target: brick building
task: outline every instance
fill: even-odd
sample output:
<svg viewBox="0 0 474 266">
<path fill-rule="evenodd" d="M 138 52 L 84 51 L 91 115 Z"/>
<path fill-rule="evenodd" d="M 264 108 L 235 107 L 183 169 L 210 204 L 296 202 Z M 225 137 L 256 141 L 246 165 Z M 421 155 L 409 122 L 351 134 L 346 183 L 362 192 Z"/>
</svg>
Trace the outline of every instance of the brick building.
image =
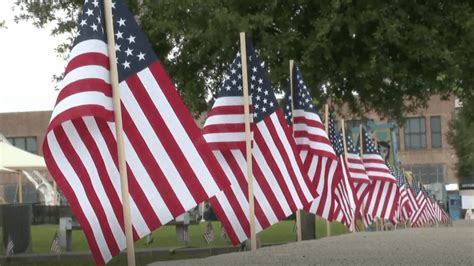
<svg viewBox="0 0 474 266">
<path fill-rule="evenodd" d="M 17 147 L 32 153 L 42 156 L 42 144 L 52 111 L 37 111 L 34 112 L 0 113 L 0 133 L 12 144 Z M 18 197 L 18 182 L 19 178 L 17 173 L 0 173 L 0 203 L 4 202 L 11 203 L 17 201 Z M 23 202 L 28 203 L 32 203 L 41 202 L 43 199 L 34 186 L 29 182 L 27 178 L 22 178 Z M 48 178 L 47 173 L 43 173 Z"/>
<path fill-rule="evenodd" d="M 453 148 L 448 142 L 447 137 L 450 122 L 453 118 L 457 107 L 457 103 L 453 96 L 450 100 L 442 100 L 440 96 L 432 96 L 429 101 L 427 108 L 420 108 L 416 112 L 406 115 L 406 121 L 404 125 L 398 126 L 393 120 L 381 117 L 374 113 L 368 113 L 363 119 L 354 116 L 345 112 L 345 108 L 338 110 L 342 117 L 346 119 L 350 127 L 358 126 L 361 120 L 375 125 L 383 123 L 392 125 L 397 144 L 394 146 L 398 152 L 398 158 L 401 165 L 405 170 L 410 171 L 425 184 L 436 196 L 438 200 L 445 201 L 446 194 L 443 190 L 445 184 L 458 183 L 456 168 L 457 157 Z"/>
</svg>

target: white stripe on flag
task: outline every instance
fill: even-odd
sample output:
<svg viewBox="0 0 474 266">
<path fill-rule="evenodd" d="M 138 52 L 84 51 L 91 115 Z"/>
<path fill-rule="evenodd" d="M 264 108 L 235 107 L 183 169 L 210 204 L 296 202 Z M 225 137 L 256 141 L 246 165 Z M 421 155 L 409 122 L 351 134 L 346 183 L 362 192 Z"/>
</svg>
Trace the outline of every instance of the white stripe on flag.
<svg viewBox="0 0 474 266">
<path fill-rule="evenodd" d="M 143 85 L 158 111 L 161 115 L 169 131 L 173 133 L 172 135 L 182 151 L 187 151 L 183 153 L 203 188 L 206 192 L 208 197 L 211 197 L 220 190 L 209 171 L 208 167 L 204 162 L 200 154 L 197 150 L 194 144 L 183 127 L 173 108 L 168 101 L 159 85 L 148 68 L 147 68 L 137 73 Z"/>
<path fill-rule="evenodd" d="M 78 202 L 91 228 L 94 238 L 97 243 L 100 252 L 105 261 L 109 261 L 112 257 L 101 229 L 93 207 L 91 205 L 81 181 L 67 159 L 60 146 L 53 131 L 47 134 L 48 145 L 55 163 L 63 175 L 68 177 L 65 181 L 69 183 L 69 185 L 73 191 L 75 196 L 78 200 Z"/>
</svg>

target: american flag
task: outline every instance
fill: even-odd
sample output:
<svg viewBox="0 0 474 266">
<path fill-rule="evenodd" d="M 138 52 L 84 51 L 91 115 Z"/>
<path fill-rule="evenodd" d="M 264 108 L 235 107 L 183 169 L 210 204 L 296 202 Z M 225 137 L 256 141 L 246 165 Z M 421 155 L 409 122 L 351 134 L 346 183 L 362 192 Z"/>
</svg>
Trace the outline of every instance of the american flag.
<svg viewBox="0 0 474 266">
<path fill-rule="evenodd" d="M 389 219 L 394 225 L 396 222 L 396 210 L 397 212 L 399 193 L 396 178 L 392 175 L 383 158 L 382 158 L 378 149 L 370 138 L 366 131 L 363 128 L 361 134 L 363 134 L 361 147 L 363 148 L 362 160 L 367 173 L 372 182 L 369 195 L 367 196 L 365 204 L 365 214 L 372 218 Z"/>
<path fill-rule="evenodd" d="M 414 193 L 416 196 L 416 200 L 418 208 L 417 209 L 412 215 L 410 219 L 411 220 L 411 224 L 413 227 L 417 227 L 421 226 L 425 221 L 426 223 L 426 218 L 424 213 L 426 209 L 426 204 L 427 206 L 428 202 L 422 190 L 421 189 L 421 184 L 413 178 L 412 182 L 412 186 Z"/>
<path fill-rule="evenodd" d="M 329 220 L 333 220 L 335 206 L 335 193 L 337 184 L 342 177 L 341 173 L 337 172 L 338 158 L 334 151 L 325 128 L 309 93 L 309 88 L 305 85 L 300 69 L 296 67 L 294 87 L 293 100 L 290 93 L 286 94 L 283 100 L 284 112 L 285 118 L 288 124 L 293 128 L 294 136 L 303 165 L 303 169 L 307 172 L 309 177 L 316 186 L 316 191 L 319 196 L 309 204 L 304 209 Z M 292 113 L 291 100 L 294 104 Z"/>
<path fill-rule="evenodd" d="M 358 204 L 353 183 L 354 180 L 351 178 L 344 155 L 343 140 L 341 134 L 337 132 L 336 123 L 331 112 L 329 119 L 329 137 L 335 152 L 338 157 L 338 167 L 337 172 L 342 173 L 342 177 L 337 184 L 335 194 L 335 205 L 334 216 L 336 220 L 342 223 L 351 231 L 355 231 L 355 218 Z"/>
<path fill-rule="evenodd" d="M 200 130 L 174 87 L 173 83 L 156 57 L 129 10 L 122 2 L 117 0 L 112 3 L 115 44 L 121 100 L 130 202 L 133 237 L 137 240 L 213 195 L 228 185 L 225 175 L 204 139 Z M 54 109 L 43 146 L 46 163 L 51 174 L 65 195 L 84 232 L 96 263 L 104 264 L 126 247 L 114 117 L 110 82 L 109 61 L 104 25 L 103 1 L 86 1 L 76 29 L 77 33 L 61 85 L 61 89 Z"/>
<path fill-rule="evenodd" d="M 59 255 L 61 252 L 61 248 L 60 243 L 59 234 L 56 232 L 53 238 L 50 248 L 51 253 Z"/>
<path fill-rule="evenodd" d="M 434 195 L 430 195 L 427 191 L 423 185 L 421 188 L 427 200 L 427 205 L 425 213 L 430 223 L 434 224 L 436 221 L 436 213 L 433 206 L 434 202 L 435 202 Z"/>
<path fill-rule="evenodd" d="M 207 244 L 209 244 L 214 241 L 215 236 L 214 234 L 214 230 L 212 224 L 212 222 L 208 222 L 208 225 L 207 223 L 205 231 L 203 235 L 205 240 Z"/>
<path fill-rule="evenodd" d="M 9 256 L 14 255 L 14 246 L 15 246 L 13 241 L 11 237 L 9 236 L 8 235 L 8 240 L 7 245 L 5 251 L 6 256 Z"/>
<path fill-rule="evenodd" d="M 405 183 L 407 194 L 409 200 L 409 204 L 411 209 L 412 210 L 410 215 L 408 218 L 412 219 L 411 218 L 414 212 L 418 209 L 418 205 L 416 199 L 416 195 L 408 180 L 406 176 L 405 177 Z"/>
<path fill-rule="evenodd" d="M 296 145 L 286 124 L 262 64 L 257 57 L 250 40 L 247 45 L 248 73 L 252 107 L 252 141 L 253 171 L 254 179 L 255 221 L 256 233 L 287 217 L 317 196 L 307 175 L 301 171 L 301 162 L 297 156 Z M 247 170 L 244 143 L 244 123 L 241 56 L 239 52 L 231 64 L 224 84 L 204 125 L 203 130 L 205 139 L 213 145 L 214 153 L 231 182 L 231 189 L 224 190 L 211 199 L 212 206 L 225 228 L 231 242 L 236 245 L 250 237 L 248 186 L 246 175 Z"/>
<path fill-rule="evenodd" d="M 402 171 L 398 170 L 396 175 L 398 188 L 399 190 L 399 197 L 398 216 L 398 220 L 402 222 L 406 222 L 409 218 L 413 210 L 411 204 L 409 196 L 408 191 L 405 185 L 405 178 Z"/>
<path fill-rule="evenodd" d="M 357 207 L 356 216 L 362 211 L 363 206 L 361 205 L 365 200 L 370 190 L 371 182 L 366 172 L 365 168 L 361 159 L 360 154 L 359 147 L 354 145 L 352 138 L 350 134 L 346 134 L 347 158 L 347 165 L 349 173 L 351 177 L 354 182 L 354 186 L 357 199 L 358 203 Z"/>
</svg>

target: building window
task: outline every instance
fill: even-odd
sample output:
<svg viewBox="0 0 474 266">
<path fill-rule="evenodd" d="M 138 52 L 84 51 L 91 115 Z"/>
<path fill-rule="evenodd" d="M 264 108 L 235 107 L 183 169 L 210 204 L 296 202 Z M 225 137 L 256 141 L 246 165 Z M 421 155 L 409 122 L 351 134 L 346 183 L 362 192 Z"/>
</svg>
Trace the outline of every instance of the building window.
<svg viewBox="0 0 474 266">
<path fill-rule="evenodd" d="M 434 148 L 440 148 L 442 147 L 442 143 L 441 124 L 441 117 L 439 116 L 433 116 L 430 118 L 431 126 L 431 147 Z"/>
<path fill-rule="evenodd" d="M 37 154 L 38 150 L 37 141 L 36 137 L 7 137 L 7 139 L 12 145 L 16 147 L 34 154 Z"/>
<path fill-rule="evenodd" d="M 426 136 L 425 117 L 417 117 L 415 118 L 408 118 L 406 122 L 404 127 L 405 139 L 405 149 L 417 149 L 426 148 Z"/>
<path fill-rule="evenodd" d="M 418 178 L 423 184 L 444 183 L 444 176 L 443 165 L 441 164 L 417 164 L 413 165 L 405 165 L 403 170 L 410 171 L 413 173 L 414 177 Z"/>
</svg>

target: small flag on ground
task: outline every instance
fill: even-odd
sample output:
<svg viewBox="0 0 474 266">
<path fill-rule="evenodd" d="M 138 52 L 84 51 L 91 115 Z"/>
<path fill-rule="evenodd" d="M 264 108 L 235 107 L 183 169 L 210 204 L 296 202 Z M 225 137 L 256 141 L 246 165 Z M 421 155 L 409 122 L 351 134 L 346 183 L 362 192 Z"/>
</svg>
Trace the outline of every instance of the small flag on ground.
<svg viewBox="0 0 474 266">
<path fill-rule="evenodd" d="M 6 252 L 6 256 L 10 256 L 14 254 L 14 246 L 15 246 L 13 241 L 11 237 L 9 235 L 8 240 L 5 252 Z"/>
<path fill-rule="evenodd" d="M 207 244 L 209 244 L 214 241 L 214 231 L 213 227 L 212 222 L 208 222 L 208 225 L 207 223 L 206 228 L 204 234 L 204 238 Z"/>
<path fill-rule="evenodd" d="M 134 241 L 145 236 L 229 185 L 225 175 L 204 139 L 200 130 L 175 88 L 173 83 L 140 29 L 132 14 L 122 0 L 114 0 L 112 9 L 123 127 L 124 147 L 126 156 L 131 218 Z M 107 39 L 105 35 L 103 1 L 85 1 L 76 30 L 77 34 L 72 47 L 56 104 L 54 108 L 43 146 L 45 161 L 52 176 L 64 193 L 87 238 L 89 246 L 96 263 L 100 265 L 107 263 L 126 246 L 116 135 L 116 123 L 114 115 Z"/>
<path fill-rule="evenodd" d="M 54 236 L 50 247 L 50 251 L 51 253 L 59 255 L 61 253 L 61 249 L 59 235 L 57 231 Z"/>
<path fill-rule="evenodd" d="M 220 232 L 220 236 L 221 240 L 226 240 L 228 239 L 227 234 L 225 228 L 221 222 L 221 226 L 220 230 L 221 228 Z"/>
<path fill-rule="evenodd" d="M 183 242 L 187 243 L 186 244 L 190 242 L 189 230 L 189 226 L 188 225 L 184 225 L 183 228 L 182 235 L 183 233 Z"/>
</svg>

